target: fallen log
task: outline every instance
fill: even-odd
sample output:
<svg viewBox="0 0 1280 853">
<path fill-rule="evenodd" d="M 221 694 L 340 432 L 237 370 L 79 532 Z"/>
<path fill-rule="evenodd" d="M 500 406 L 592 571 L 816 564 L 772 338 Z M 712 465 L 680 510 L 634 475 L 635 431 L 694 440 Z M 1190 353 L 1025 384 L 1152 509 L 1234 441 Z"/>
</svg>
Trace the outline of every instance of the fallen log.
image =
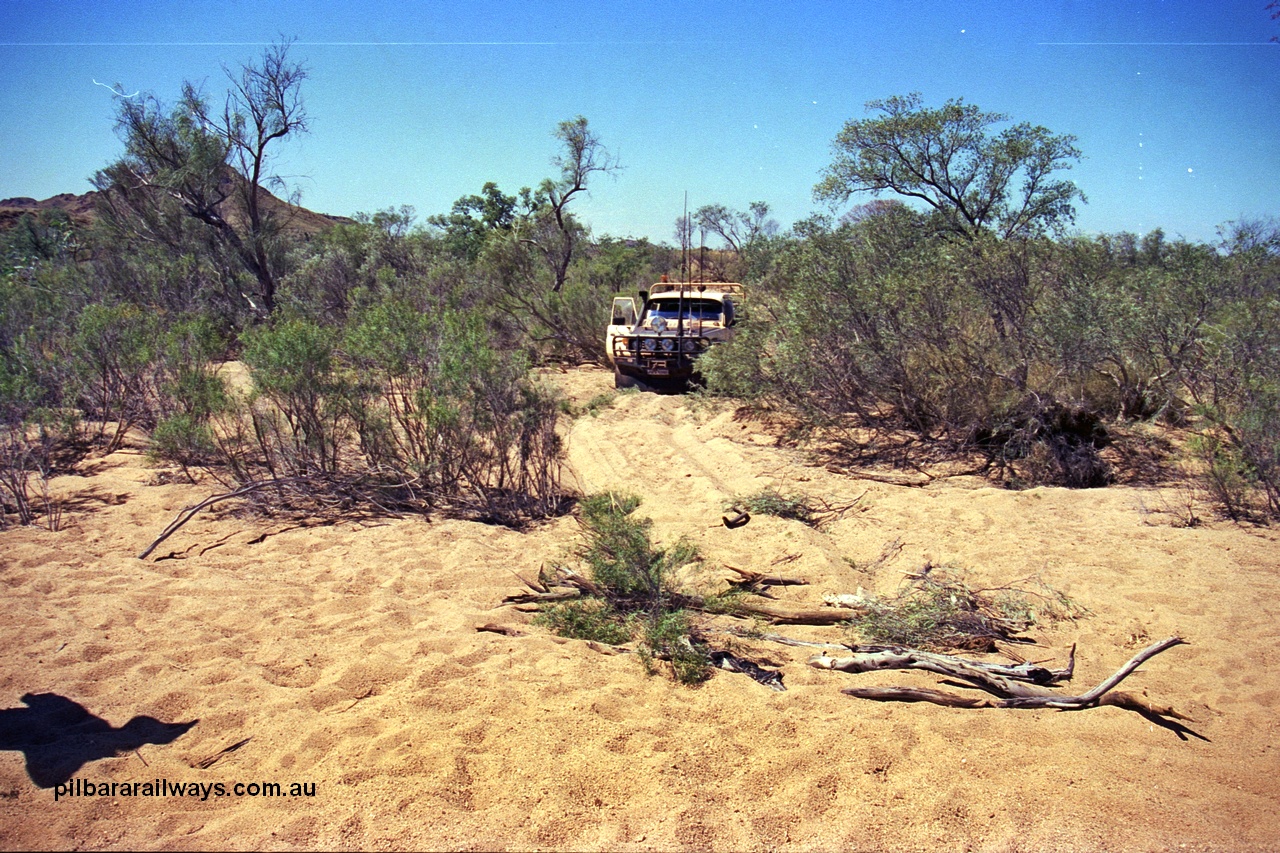
<svg viewBox="0 0 1280 853">
<path fill-rule="evenodd" d="M 730 628 L 729 630 L 719 632 L 732 636 L 748 639 L 753 639 L 781 644 L 796 647 L 806 647 L 830 649 L 842 649 L 846 650 L 850 647 L 846 644 L 802 640 L 771 633 L 749 633 L 740 629 Z"/>
<path fill-rule="evenodd" d="M 749 593 L 770 599 L 775 598 L 766 591 L 766 587 L 777 586 L 801 586 L 808 585 L 808 581 L 803 579 L 776 575 L 767 575 L 760 572 L 744 570 L 731 565 L 725 564 L 725 568 L 739 575 L 740 579 L 735 581 L 729 581 L 731 590 Z"/>
<path fill-rule="evenodd" d="M 1105 704 L 1178 720 L 1191 720 L 1171 707 L 1154 705 L 1143 697 L 1114 689 L 1143 663 L 1163 651 L 1187 642 L 1175 636 L 1153 644 L 1139 652 L 1114 674 L 1086 693 L 1074 696 L 1054 692 L 1045 685 L 1069 676 L 1075 659 L 1065 670 L 1055 671 L 1024 664 L 1014 667 L 987 664 L 910 649 L 882 649 L 841 658 L 818 655 L 808 662 L 816 668 L 855 672 L 891 669 L 921 669 L 954 678 L 991 693 L 992 697 L 973 697 L 926 688 L 889 687 L 845 688 L 842 692 L 855 697 L 884 701 L 929 702 L 945 706 L 973 708 L 1052 708 L 1062 710 L 1079 710 Z"/>
<path fill-rule="evenodd" d="M 722 650 L 712 650 L 709 656 L 713 666 L 728 671 L 744 674 L 761 684 L 773 690 L 782 692 L 786 691 L 782 673 L 776 669 L 772 670 L 766 669 L 752 661 L 735 655 L 730 652 Z"/>
<path fill-rule="evenodd" d="M 527 604 L 552 603 L 581 597 L 581 591 L 576 589 L 542 592 L 530 592 L 513 594 L 504 597 L 502 604 Z"/>
<path fill-rule="evenodd" d="M 1061 670 L 1050 670 L 1027 662 L 1014 666 L 969 660 L 920 650 L 897 647 L 853 647 L 854 656 L 838 658 L 820 655 L 810 660 L 811 667 L 855 673 L 894 669 L 919 669 L 962 680 L 993 693 L 1014 696 L 1056 695 L 1044 690 L 1043 686 L 1070 679 L 1074 669 L 1075 646 L 1072 647 L 1067 666 Z"/>
<path fill-rule="evenodd" d="M 731 582 L 731 585 L 737 587 L 780 586 L 801 586 L 808 585 L 808 581 L 804 579 L 773 575 L 766 575 L 759 572 L 744 570 L 731 565 L 725 564 L 726 568 L 740 576 L 742 580 Z"/>
<path fill-rule="evenodd" d="M 759 616 L 764 618 L 771 624 L 822 625 L 837 625 L 848 621 L 851 617 L 850 611 L 834 608 L 792 609 L 784 606 L 763 602 L 735 602 L 730 616 Z"/>
<path fill-rule="evenodd" d="M 482 632 L 492 633 L 511 637 L 522 637 L 526 634 L 515 627 L 498 625 L 493 623 L 488 623 L 482 625 L 476 626 L 475 631 Z"/>
<path fill-rule="evenodd" d="M 611 598 L 606 591 L 581 574 L 559 565 L 553 574 L 541 573 L 536 584 L 517 574 L 529 591 L 507 595 L 502 601 L 502 605 L 542 605 L 580 598 L 586 596 L 607 600 Z M 743 602 L 735 600 L 729 615 L 744 617 L 759 616 L 774 624 L 837 625 L 850 619 L 850 612 L 831 608 L 809 609 L 793 609 L 780 605 L 764 602 Z M 703 597 L 694 595 L 678 595 L 673 598 L 673 603 L 696 610 L 705 610 L 707 606 Z M 764 576 L 733 569 L 745 578 L 755 579 L 758 575 L 764 585 L 787 585 L 804 582 L 796 579 Z M 722 607 L 716 607 L 713 612 L 724 612 Z"/>
</svg>

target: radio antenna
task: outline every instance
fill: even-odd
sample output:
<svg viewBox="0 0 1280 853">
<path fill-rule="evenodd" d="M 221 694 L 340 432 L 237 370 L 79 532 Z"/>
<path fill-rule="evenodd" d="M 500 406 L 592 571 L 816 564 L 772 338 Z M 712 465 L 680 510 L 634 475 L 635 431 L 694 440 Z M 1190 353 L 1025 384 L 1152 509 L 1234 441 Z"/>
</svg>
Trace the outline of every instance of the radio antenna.
<svg viewBox="0 0 1280 853">
<path fill-rule="evenodd" d="M 686 189 L 684 196 L 684 201 L 682 247 L 683 252 L 682 265 L 682 270 L 685 274 L 685 280 L 686 284 L 690 280 L 691 274 L 689 266 L 689 245 L 691 241 L 692 233 L 692 225 L 688 215 L 688 193 Z"/>
<path fill-rule="evenodd" d="M 685 290 L 691 280 L 691 271 L 689 267 L 689 246 L 692 236 L 692 224 L 688 216 L 688 191 L 686 190 L 684 196 L 684 237 L 683 241 L 685 253 L 684 265 L 685 271 L 685 280 L 680 286 L 677 303 L 677 337 L 676 344 L 678 348 L 682 347 L 684 326 L 683 322 L 684 304 L 684 296 Z M 682 348 L 677 353 L 677 364 L 682 356 Z"/>
</svg>

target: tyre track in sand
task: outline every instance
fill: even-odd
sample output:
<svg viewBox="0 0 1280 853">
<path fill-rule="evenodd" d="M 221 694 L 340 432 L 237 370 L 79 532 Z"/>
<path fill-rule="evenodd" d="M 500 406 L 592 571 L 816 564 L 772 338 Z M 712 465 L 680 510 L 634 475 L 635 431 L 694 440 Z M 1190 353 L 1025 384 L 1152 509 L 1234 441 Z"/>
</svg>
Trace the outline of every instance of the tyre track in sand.
<svg viewBox="0 0 1280 853">
<path fill-rule="evenodd" d="M 665 543 L 683 535 L 693 540 L 711 563 L 717 561 L 745 569 L 764 570 L 780 558 L 792 557 L 794 569 L 848 570 L 829 537 L 795 521 L 755 515 L 747 527 L 730 532 L 720 523 L 726 504 L 736 496 L 753 494 L 779 481 L 778 448 L 759 448 L 733 441 L 722 434 L 733 417 L 729 411 L 703 418 L 690 409 L 687 398 L 646 393 L 620 395 L 613 405 L 594 416 L 579 417 L 567 435 L 568 480 L 585 495 L 609 490 L 636 494 L 643 500 L 638 514 L 653 519 L 656 539 Z"/>
<path fill-rule="evenodd" d="M 699 427 L 682 398 L 644 393 L 621 395 L 615 404 L 595 417 L 582 417 L 574 425 L 568 438 L 568 460 L 578 486 L 585 494 L 608 490 L 638 493 L 653 514 L 669 507 L 672 519 L 685 516 L 691 511 L 719 512 L 723 503 L 739 493 L 748 493 L 763 487 L 767 482 L 756 476 L 741 452 L 729 441 L 699 434 Z"/>
</svg>

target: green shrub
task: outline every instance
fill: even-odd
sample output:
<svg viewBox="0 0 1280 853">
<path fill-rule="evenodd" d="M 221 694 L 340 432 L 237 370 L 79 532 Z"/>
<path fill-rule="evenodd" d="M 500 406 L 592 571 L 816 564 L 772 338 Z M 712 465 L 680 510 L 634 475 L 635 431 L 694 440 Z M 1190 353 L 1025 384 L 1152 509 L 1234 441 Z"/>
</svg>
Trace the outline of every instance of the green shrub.
<svg viewBox="0 0 1280 853">
<path fill-rule="evenodd" d="M 1233 520 L 1243 520 L 1253 517 L 1253 496 L 1258 480 L 1256 473 L 1248 463 L 1241 449 L 1213 435 L 1194 435 L 1189 445 L 1192 454 L 1198 458 L 1202 465 L 1200 478 L 1212 498 L 1227 517 Z"/>
<path fill-rule="evenodd" d="M 620 393 L 616 391 L 609 391 L 597 395 L 589 400 L 580 408 L 566 400 L 560 402 L 560 411 L 569 416 L 575 418 L 587 415 L 598 417 L 601 411 L 610 407 L 615 403 Z"/>
<path fill-rule="evenodd" d="M 555 391 L 530 379 L 528 363 L 520 354 L 499 350 L 485 318 L 476 312 L 445 312 L 439 315 L 428 339 L 438 342 L 431 360 L 419 362 L 418 386 L 414 396 L 416 410 L 436 435 L 432 457 L 450 486 L 466 485 L 466 498 L 478 515 L 502 522 L 522 517 L 545 517 L 559 513 L 563 498 L 558 477 L 563 449 L 556 427 L 560 410 Z"/>
<path fill-rule="evenodd" d="M 534 622 L 561 636 L 615 645 L 627 642 L 632 637 L 632 630 L 626 619 L 605 602 L 597 600 L 568 601 L 551 607 L 539 613 Z"/>
<path fill-rule="evenodd" d="M 216 372 L 215 360 L 225 352 L 226 342 L 211 319 L 203 316 L 176 321 L 163 335 L 161 355 L 157 368 L 157 394 L 159 419 L 150 437 L 149 455 L 156 461 L 165 460 L 177 463 L 185 470 L 195 466 L 206 466 L 216 462 L 217 446 L 210 423 L 212 417 L 228 411 L 232 404 L 225 382 Z"/>
<path fill-rule="evenodd" d="M 657 658 L 669 663 L 676 680 L 683 684 L 693 684 L 703 682 L 709 678 L 713 670 L 707 647 L 697 639 L 689 614 L 683 610 L 675 610 L 652 616 L 642 622 L 643 628 L 642 641 L 637 651 L 648 672 L 656 671 L 653 662 Z"/>
<path fill-rule="evenodd" d="M 12 517 L 19 525 L 30 525 L 42 517 L 49 530 L 56 530 L 60 527 L 61 509 L 51 496 L 49 490 L 49 479 L 61 466 L 60 459 L 69 445 L 73 445 L 78 426 L 70 413 L 36 408 L 26 413 L 26 419 L 16 423 L 0 424 L 0 528 L 6 527 Z"/>
<path fill-rule="evenodd" d="M 1280 383 L 1269 389 L 1252 394 L 1235 417 L 1236 430 L 1235 434 L 1243 467 L 1264 499 L 1267 511 L 1272 519 L 1280 520 Z"/>
<path fill-rule="evenodd" d="M 339 474 L 340 456 L 349 438 L 348 393 L 352 384 L 336 370 L 336 333 L 306 320 L 285 320 L 275 325 L 254 328 L 242 335 L 244 360 L 263 404 L 252 407 L 251 415 L 263 463 L 275 477 Z"/>
<path fill-rule="evenodd" d="M 185 470 L 192 467 L 206 464 L 213 460 L 218 450 L 208 423 L 187 412 L 178 412 L 159 422 L 150 435 L 149 455 L 155 461 L 169 461 L 177 463 Z"/>
<path fill-rule="evenodd" d="M 975 590 L 935 569 L 933 574 L 917 579 L 892 599 L 872 599 L 860 615 L 853 618 L 852 625 L 861 642 L 935 650 L 965 649 L 976 651 L 994 650 L 994 641 L 1011 639 L 1042 621 L 1074 618 L 1084 612 L 1083 608 L 1056 590 L 1041 584 L 1041 591 L 1010 587 L 993 590 Z"/>
<path fill-rule="evenodd" d="M 668 548 L 655 547 L 650 536 L 651 520 L 633 516 L 641 501 L 634 495 L 607 492 L 586 497 L 580 503 L 580 517 L 585 541 L 574 553 L 587 567 L 593 593 L 581 600 L 551 607 L 541 621 L 562 635 L 617 643 L 631 638 L 638 642 L 637 653 L 648 671 L 653 672 L 657 659 L 670 663 L 675 678 L 685 684 L 705 680 L 711 673 L 709 653 L 684 607 L 684 597 L 671 585 L 672 572 L 698 558 L 696 547 L 682 539 Z"/>
<path fill-rule="evenodd" d="M 560 513 L 566 506 L 559 480 L 563 450 L 556 426 L 560 408 L 553 392 L 529 380 L 527 363 L 519 355 L 498 350 L 484 316 L 468 311 L 425 311 L 403 297 L 370 298 L 351 311 L 341 331 L 298 317 L 243 334 L 244 356 L 256 389 L 246 408 L 221 420 L 220 456 L 242 482 L 262 478 L 307 478 L 334 492 L 331 503 L 419 511 L 441 506 L 481 520 L 511 525 Z"/>
<path fill-rule="evenodd" d="M 752 513 L 796 520 L 810 526 L 818 526 L 820 509 L 809 496 L 801 494 L 785 494 L 774 488 L 768 487 L 750 496 L 738 496 L 725 506 L 726 510 L 738 507 Z"/>
<path fill-rule="evenodd" d="M 98 438 L 104 438 L 109 425 L 115 428 L 107 449 L 116 450 L 131 426 L 153 427 L 156 419 L 153 382 L 160 346 L 159 318 L 152 312 L 133 304 L 90 304 L 79 313 L 71 340 L 71 355 L 79 385 L 80 406 L 88 418 L 99 423 Z"/>
<path fill-rule="evenodd" d="M 674 591 L 668 587 L 674 570 L 697 559 L 697 549 L 690 543 L 682 539 L 669 548 L 655 547 L 650 538 L 651 520 L 635 518 L 633 514 L 641 501 L 636 496 L 609 492 L 584 498 L 580 504 L 586 544 L 577 552 L 590 569 L 592 580 L 608 591 L 610 598 L 628 602 L 633 609 L 663 609 Z"/>
</svg>

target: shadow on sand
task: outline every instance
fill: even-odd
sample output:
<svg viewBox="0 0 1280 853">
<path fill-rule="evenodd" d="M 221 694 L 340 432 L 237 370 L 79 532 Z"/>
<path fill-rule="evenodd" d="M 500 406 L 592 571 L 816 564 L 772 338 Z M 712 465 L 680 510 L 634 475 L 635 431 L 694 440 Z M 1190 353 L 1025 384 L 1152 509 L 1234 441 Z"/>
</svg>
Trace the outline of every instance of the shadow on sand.
<svg viewBox="0 0 1280 853">
<path fill-rule="evenodd" d="M 18 750 L 25 754 L 27 772 L 34 783 L 41 788 L 49 788 L 67 782 L 81 767 L 90 762 L 123 754 L 147 744 L 169 744 L 200 722 L 165 723 L 148 716 L 136 716 L 118 729 L 71 699 L 53 693 L 29 694 L 20 697 L 26 707 L 0 709 L 0 750 Z"/>
</svg>

